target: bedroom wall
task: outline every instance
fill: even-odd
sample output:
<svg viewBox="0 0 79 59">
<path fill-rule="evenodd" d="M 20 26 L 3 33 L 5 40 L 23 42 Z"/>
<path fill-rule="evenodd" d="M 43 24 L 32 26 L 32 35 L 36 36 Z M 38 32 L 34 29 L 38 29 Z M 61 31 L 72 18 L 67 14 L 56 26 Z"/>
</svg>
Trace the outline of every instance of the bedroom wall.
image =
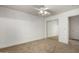
<svg viewBox="0 0 79 59">
<path fill-rule="evenodd" d="M 44 38 L 44 20 L 42 18 L 28 14 L 20 11 L 10 9 L 6 8 L 0 7 L 0 48 L 2 48 L 10 46 L 19 44 L 24 43 L 31 41 L 37 40 L 43 38 Z"/>
</svg>

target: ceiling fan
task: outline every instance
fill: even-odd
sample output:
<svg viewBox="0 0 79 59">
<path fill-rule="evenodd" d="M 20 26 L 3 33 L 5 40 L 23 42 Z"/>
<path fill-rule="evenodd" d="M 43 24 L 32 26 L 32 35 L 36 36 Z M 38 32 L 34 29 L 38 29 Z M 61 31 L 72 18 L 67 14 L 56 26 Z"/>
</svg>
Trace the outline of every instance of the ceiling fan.
<svg viewBox="0 0 79 59">
<path fill-rule="evenodd" d="M 41 16 L 49 15 L 51 13 L 47 11 L 49 10 L 47 7 L 43 6 L 39 8 L 34 8 L 34 9 L 38 10 L 38 14 L 43 15 Z"/>
</svg>

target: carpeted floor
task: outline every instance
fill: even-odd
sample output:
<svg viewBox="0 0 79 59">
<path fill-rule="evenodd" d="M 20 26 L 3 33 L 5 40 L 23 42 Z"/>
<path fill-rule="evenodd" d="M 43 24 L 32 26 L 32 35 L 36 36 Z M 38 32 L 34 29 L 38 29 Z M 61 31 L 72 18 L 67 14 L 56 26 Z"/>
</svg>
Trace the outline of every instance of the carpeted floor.
<svg viewBox="0 0 79 59">
<path fill-rule="evenodd" d="M 70 39 L 70 43 L 68 45 L 58 42 L 57 38 L 50 38 L 48 39 L 44 40 L 46 39 L 38 40 L 34 41 L 22 44 L 10 47 L 6 48 L 0 49 L 0 53 L 1 52 L 4 53 L 2 52 L 9 53 L 78 53 L 79 51 L 79 41 L 71 40 Z"/>
</svg>

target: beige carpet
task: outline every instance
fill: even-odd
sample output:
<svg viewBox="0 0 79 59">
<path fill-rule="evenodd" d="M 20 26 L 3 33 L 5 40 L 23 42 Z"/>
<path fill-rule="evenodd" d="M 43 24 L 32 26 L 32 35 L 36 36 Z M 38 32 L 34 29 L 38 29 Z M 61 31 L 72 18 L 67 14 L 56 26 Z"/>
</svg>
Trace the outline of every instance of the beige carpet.
<svg viewBox="0 0 79 59">
<path fill-rule="evenodd" d="M 34 41 L 22 44 L 10 47 L 6 48 L 0 49 L 0 52 L 13 53 L 78 53 L 79 51 L 79 41 L 70 40 L 70 43 L 68 45 L 58 42 L 57 38 L 50 38 L 48 39 L 44 40 L 46 39 L 38 40 Z"/>
</svg>

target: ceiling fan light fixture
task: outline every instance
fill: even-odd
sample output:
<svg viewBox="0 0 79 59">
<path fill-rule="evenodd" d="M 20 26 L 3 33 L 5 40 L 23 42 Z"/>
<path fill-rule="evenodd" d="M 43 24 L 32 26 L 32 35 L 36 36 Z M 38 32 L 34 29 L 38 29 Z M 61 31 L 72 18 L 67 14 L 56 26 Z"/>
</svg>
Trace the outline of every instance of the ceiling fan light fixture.
<svg viewBox="0 0 79 59">
<path fill-rule="evenodd" d="M 44 10 L 40 10 L 38 13 L 41 15 L 49 15 L 50 13 L 48 11 Z"/>
<path fill-rule="evenodd" d="M 39 13 L 44 13 L 43 9 L 42 11 L 41 9 Z"/>
<path fill-rule="evenodd" d="M 41 8 L 36 8 L 34 9 L 38 10 L 38 14 L 45 16 L 45 15 L 49 15 L 50 13 L 49 11 L 48 13 L 48 8 L 46 7 L 39 7 Z"/>
<path fill-rule="evenodd" d="M 49 12 L 46 11 L 43 13 L 47 14 L 51 14 Z"/>
</svg>

